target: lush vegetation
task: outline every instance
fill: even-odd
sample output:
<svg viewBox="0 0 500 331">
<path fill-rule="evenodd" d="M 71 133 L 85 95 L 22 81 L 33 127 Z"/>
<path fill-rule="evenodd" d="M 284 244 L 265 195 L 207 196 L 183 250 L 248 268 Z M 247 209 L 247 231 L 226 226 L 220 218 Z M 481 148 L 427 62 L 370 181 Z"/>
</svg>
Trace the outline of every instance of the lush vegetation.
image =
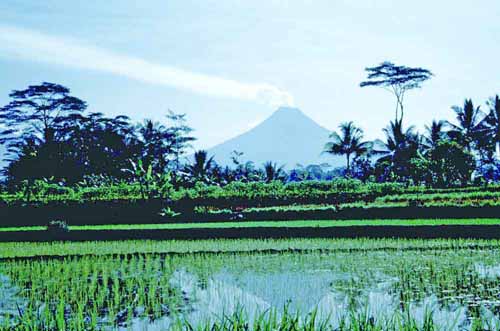
<svg viewBox="0 0 500 331">
<path fill-rule="evenodd" d="M 420 226 L 458 225 L 499 226 L 500 205 L 500 96 L 490 98 L 482 108 L 467 98 L 461 106 L 453 106 L 454 119 L 432 120 L 422 134 L 404 121 L 404 96 L 434 76 L 429 70 L 385 63 L 366 69 L 368 76 L 360 87 L 381 87 L 391 92 L 396 100 L 395 118 L 383 129 L 384 139 L 366 141 L 363 130 L 351 122 L 342 123 L 325 143 L 324 153 L 345 156 L 345 167 L 333 168 L 327 165 L 281 165 L 271 160 L 258 166 L 238 151 L 232 152 L 232 166 L 220 165 L 205 151 L 192 151 L 191 144 L 195 139 L 184 114 L 166 113 L 165 124 L 147 120 L 136 124 L 125 116 L 110 117 L 87 110 L 88 105 L 61 85 L 47 82 L 10 93 L 11 102 L 0 108 L 0 144 L 7 147 L 0 192 L 0 233 L 5 236 L 36 234 L 59 240 L 72 231 L 107 233 L 165 230 L 185 230 L 192 237 L 192 229 L 250 231 L 254 228 L 339 231 L 344 227 L 398 226 L 413 233 Z M 195 330 L 499 330 L 500 241 L 470 240 L 354 240 L 297 239 L 291 240 L 235 240 L 0 243 L 0 330 L 55 330 L 166 329 Z"/>
<path fill-rule="evenodd" d="M 481 186 L 446 188 L 429 188 L 422 186 L 406 186 L 401 183 L 365 183 L 356 179 L 337 179 L 329 181 L 306 181 L 285 183 L 281 181 L 244 183 L 235 182 L 222 186 L 198 183 L 192 187 L 172 187 L 160 192 L 146 189 L 137 183 L 121 183 L 91 187 L 76 186 L 69 187 L 40 180 L 34 181 L 29 203 L 22 192 L 0 194 L 0 213 L 1 225 L 14 227 L 31 226 L 44 226 L 53 220 L 64 220 L 70 225 L 142 224 L 195 221 L 200 222 L 225 221 L 245 221 L 323 219 L 351 219 L 380 218 L 384 219 L 413 218 L 496 218 L 500 209 L 500 186 L 496 184 Z M 453 208 L 463 208 L 461 213 Z"/>
<path fill-rule="evenodd" d="M 77 205 L 88 206 L 89 219 L 98 217 L 109 203 L 110 210 L 116 211 L 115 224 L 121 205 L 153 201 L 143 205 L 145 223 L 161 222 L 167 219 L 220 218 L 229 220 L 242 219 L 280 219 L 288 217 L 317 219 L 340 213 L 347 218 L 365 217 L 355 213 L 360 209 L 422 208 L 455 207 L 471 208 L 500 206 L 500 186 L 496 183 L 500 174 L 499 95 L 486 102 L 487 111 L 467 99 L 462 106 L 453 106 L 454 120 L 434 120 L 422 134 L 403 122 L 404 108 L 403 99 L 408 92 L 423 85 L 433 75 L 429 70 L 385 63 L 367 69 L 368 78 L 360 85 L 380 87 L 391 90 L 397 102 L 395 117 L 383 131 L 386 139 L 371 141 L 364 140 L 363 130 L 351 122 L 341 124 L 339 132 L 333 132 L 323 152 L 346 156 L 346 166 L 335 169 L 327 165 L 283 166 L 271 161 L 257 166 L 242 153 L 233 151 L 231 166 L 221 166 L 205 151 L 192 151 L 191 144 L 195 139 L 184 115 L 168 111 L 165 124 L 146 120 L 142 123 L 133 123 L 125 116 L 110 118 L 87 110 L 88 103 L 72 95 L 68 88 L 54 83 L 43 83 L 10 93 L 11 102 L 0 108 L 0 143 L 8 147 L 4 158 L 7 162 L 0 190 L 0 203 L 4 219 L 33 219 L 30 215 L 20 213 L 19 208 L 44 206 L 61 211 L 61 217 L 71 219 L 68 210 Z M 40 210 L 40 222 L 6 223 L 15 226 L 47 224 L 54 213 L 44 213 Z M 438 211 L 425 217 L 451 217 Z M 123 212 L 138 218 L 131 210 L 125 208 Z"/>
<path fill-rule="evenodd" d="M 207 205 L 211 203 L 216 207 L 222 207 L 225 201 L 234 201 L 233 206 L 239 206 L 237 202 L 241 201 L 241 206 L 259 206 L 271 204 L 288 204 L 308 202 L 312 204 L 324 202 L 331 205 L 355 202 L 377 202 L 381 203 L 418 201 L 429 202 L 451 201 L 457 203 L 471 201 L 483 201 L 496 202 L 500 196 L 500 185 L 477 186 L 443 189 L 428 188 L 421 186 L 413 186 L 407 187 L 399 183 L 364 183 L 358 180 L 350 179 L 338 179 L 330 181 L 309 181 L 285 183 L 278 181 L 267 183 L 258 182 L 250 183 L 234 182 L 225 186 L 209 185 L 199 183 L 191 188 L 170 189 L 166 192 L 149 192 L 145 198 L 142 189 L 138 183 L 121 183 L 109 185 L 101 185 L 97 187 L 66 187 L 41 180 L 34 181 L 30 203 L 47 203 L 55 201 L 89 201 L 163 199 L 171 201 L 194 201 L 202 204 L 205 200 Z M 0 202 L 9 204 L 21 201 L 26 201 L 22 192 L 9 193 L 4 191 L 0 196 Z"/>
<path fill-rule="evenodd" d="M 433 76 L 429 71 L 419 68 L 397 67 L 388 62 L 378 67 L 368 68 L 369 78 L 362 86 L 393 87 L 398 103 L 395 120 L 384 130 L 385 140 L 363 141 L 363 131 L 351 122 L 340 125 L 340 133 L 332 132 L 331 142 L 325 142 L 325 153 L 346 155 L 346 168 L 330 169 L 324 165 L 289 166 L 289 172 L 271 160 L 262 166 L 254 164 L 237 151 L 233 152 L 233 166 L 220 166 L 204 151 L 197 151 L 192 158 L 186 158 L 193 140 L 192 130 L 186 123 L 185 115 L 168 112 L 166 125 L 148 120 L 138 124 L 133 123 L 125 116 L 109 118 L 102 114 L 87 112 L 87 103 L 70 94 L 70 89 L 57 84 L 44 83 L 13 91 L 10 95 L 12 101 L 0 109 L 0 143 L 7 145 L 4 189 L 21 194 L 29 201 L 39 179 L 70 190 L 76 187 L 89 188 L 123 186 L 123 183 L 137 185 L 141 198 L 153 195 L 167 195 L 172 188 L 190 188 L 199 183 L 222 186 L 235 182 L 294 182 L 306 180 L 327 180 L 337 177 L 349 177 L 371 182 L 393 182 L 431 187 L 454 187 L 477 183 L 496 182 L 499 172 L 498 160 L 500 99 L 497 95 L 487 102 L 488 111 L 484 112 L 469 99 L 460 107 L 452 107 L 457 119 L 449 121 L 433 121 L 423 134 L 416 132 L 413 127 L 404 125 L 402 99 L 405 93 Z"/>
<path fill-rule="evenodd" d="M 309 240 L 145 242 L 28 244 L 24 243 L 0 244 L 1 259 L 2 281 L 0 286 L 3 305 L 0 309 L 0 324 L 4 329 L 29 330 L 97 330 L 115 328 L 141 329 L 148 328 L 235 330 L 291 329 L 299 330 L 496 330 L 500 325 L 496 315 L 500 305 L 497 299 L 499 274 L 498 241 L 450 240 L 411 241 L 399 240 L 361 240 Z M 161 254 L 174 253 L 199 252 L 195 254 Z M 36 256 L 28 259 L 19 256 Z"/>
<path fill-rule="evenodd" d="M 361 129 L 352 122 L 342 123 L 325 144 L 324 153 L 346 156 L 345 167 L 333 168 L 327 165 L 283 166 L 271 160 L 258 166 L 237 151 L 232 152 L 232 166 L 221 166 L 206 151 L 192 151 L 193 133 L 184 115 L 168 111 L 165 123 L 152 122 L 134 123 L 124 116 L 111 117 L 87 111 L 86 102 L 72 95 L 67 87 L 47 82 L 11 92 L 11 102 L 0 108 L 0 144 L 7 146 L 0 193 L 0 234 L 5 237 L 66 240 L 76 233 L 106 234 L 95 240 L 110 240 L 110 233 L 172 233 L 175 229 L 187 234 L 226 231 L 258 233 L 259 227 L 275 230 L 319 232 L 364 229 L 367 237 L 379 226 L 396 226 L 412 235 L 424 226 L 435 226 L 435 230 L 494 228 L 499 225 L 500 199 L 500 100 L 497 95 L 486 102 L 486 112 L 467 98 L 462 106 L 453 107 L 454 120 L 433 120 L 422 134 L 404 122 L 404 96 L 434 76 L 429 70 L 385 63 L 367 69 L 368 77 L 361 85 L 388 88 L 396 99 L 395 117 L 383 131 L 385 138 L 367 142 Z M 0 243 L 0 330 L 108 330 L 112 329 L 249 330 L 500 330 L 498 293 L 500 277 L 499 241 L 493 240 L 295 239 L 289 240 L 109 241 L 90 242 Z"/>
</svg>

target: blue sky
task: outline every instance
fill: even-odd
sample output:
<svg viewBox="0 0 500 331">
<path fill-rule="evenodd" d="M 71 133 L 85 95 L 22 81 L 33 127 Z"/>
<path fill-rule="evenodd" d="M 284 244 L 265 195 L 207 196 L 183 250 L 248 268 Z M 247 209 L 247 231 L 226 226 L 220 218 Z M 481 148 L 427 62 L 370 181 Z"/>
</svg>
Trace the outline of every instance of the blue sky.
<svg viewBox="0 0 500 331">
<path fill-rule="evenodd" d="M 73 94 L 89 102 L 89 110 L 103 112 L 109 115 L 126 114 L 137 120 L 145 118 L 163 119 L 167 109 L 185 113 L 199 140 L 195 147 L 206 148 L 247 130 L 270 115 L 280 103 L 291 103 L 292 98 L 295 105 L 327 129 L 335 129 L 340 122 L 352 120 L 363 128 L 369 138 L 382 136 L 381 129 L 393 118 L 394 100 L 389 93 L 379 89 L 359 88 L 359 82 L 365 77 L 364 68 L 386 60 L 410 66 L 421 66 L 431 70 L 437 75 L 422 88 L 407 95 L 406 121 L 420 128 L 434 118 L 452 119 L 450 107 L 470 97 L 478 104 L 483 104 L 489 96 L 500 93 L 500 0 L 458 1 L 388 1 L 333 1 L 222 0 L 190 1 L 148 0 L 68 1 L 1 0 L 0 5 L 0 104 L 7 104 L 9 91 L 44 81 L 56 82 L 71 87 Z"/>
</svg>

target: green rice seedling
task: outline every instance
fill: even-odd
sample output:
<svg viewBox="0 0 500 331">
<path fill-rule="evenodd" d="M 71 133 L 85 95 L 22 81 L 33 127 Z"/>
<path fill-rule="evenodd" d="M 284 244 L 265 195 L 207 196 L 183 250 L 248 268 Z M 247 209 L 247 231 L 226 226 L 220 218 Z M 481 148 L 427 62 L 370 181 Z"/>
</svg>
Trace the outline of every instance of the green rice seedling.
<svg viewBox="0 0 500 331">
<path fill-rule="evenodd" d="M 0 274 L 10 280 L 22 307 L 22 314 L 9 318 L 9 326 L 52 330 L 64 328 L 68 330 L 128 328 L 140 320 L 155 323 L 165 320 L 184 329 L 213 328 L 224 330 L 258 328 L 262 330 L 285 328 L 301 330 L 331 329 L 344 330 L 419 330 L 436 329 L 446 321 L 457 321 L 470 328 L 494 321 L 500 308 L 500 244 L 496 241 L 472 240 L 373 240 L 363 239 L 351 240 L 298 239 L 294 240 L 226 240 L 191 242 L 141 242 L 29 244 L 23 243 L 6 245 L 8 258 L 0 260 Z M 31 254 L 38 250 L 45 255 L 42 259 Z M 248 312 L 238 315 L 238 303 Z M 274 311 L 273 315 L 258 315 L 259 311 Z M 23 254 L 11 255 L 17 249 L 26 249 Z M 4 314 L 0 308 L 1 323 L 6 324 Z M 122 249 L 130 254 L 115 254 Z M 280 308 L 288 302 L 287 311 Z M 78 251 L 87 255 L 71 255 Z M 211 317 L 210 324 L 205 318 Z"/>
</svg>

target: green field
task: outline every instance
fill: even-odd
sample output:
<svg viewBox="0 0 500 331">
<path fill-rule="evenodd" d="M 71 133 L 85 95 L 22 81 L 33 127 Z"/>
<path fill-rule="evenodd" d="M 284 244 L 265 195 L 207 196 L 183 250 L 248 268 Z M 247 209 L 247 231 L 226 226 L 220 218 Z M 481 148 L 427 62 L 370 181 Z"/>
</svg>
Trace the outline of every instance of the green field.
<svg viewBox="0 0 500 331">
<path fill-rule="evenodd" d="M 228 239 L 206 240 L 170 240 L 166 241 L 138 240 L 103 242 L 57 242 L 35 243 L 22 242 L 8 243 L 0 243 L 0 259 L 45 256 L 96 255 L 122 255 L 144 253 L 166 254 L 217 253 L 263 252 L 268 251 L 278 252 L 285 251 L 355 251 L 384 250 L 417 250 L 434 249 L 438 250 L 461 249 L 479 249 L 500 248 L 500 240 L 438 239 L 363 239 L 316 239 L 295 238 L 291 239 Z"/>
<path fill-rule="evenodd" d="M 375 225 L 383 235 L 391 228 L 412 234 L 418 231 L 407 228 L 427 226 L 420 231 L 431 231 L 435 225 L 446 237 L 451 228 L 460 233 L 462 225 L 488 232 L 500 225 L 500 218 L 486 218 L 479 213 L 485 211 L 494 217 L 500 198 L 500 186 L 439 190 L 401 187 L 397 185 L 367 185 L 346 181 L 328 183 L 235 185 L 225 189 L 208 187 L 180 192 L 175 203 L 189 203 L 193 210 L 184 210 L 186 215 L 215 221 L 193 222 L 183 221 L 183 214 L 160 223 L 151 221 L 158 213 L 156 201 L 138 200 L 136 188 L 128 186 L 116 190 L 100 189 L 71 192 L 67 195 L 41 196 L 37 205 L 24 205 L 17 199 L 6 200 L 3 212 L 7 215 L 19 205 L 32 211 L 34 218 L 45 207 L 66 211 L 70 240 L 80 240 L 91 232 L 107 241 L 64 242 L 58 241 L 35 243 L 24 242 L 0 243 L 0 330 L 180 330 L 193 331 L 337 330 L 375 331 L 500 330 L 500 240 L 448 239 L 301 239 L 126 240 L 118 230 L 139 239 L 152 233 L 175 233 L 176 229 L 192 238 L 194 233 L 212 233 L 216 238 L 223 229 L 241 237 L 244 232 L 283 231 L 283 235 L 315 229 L 317 233 L 362 230 L 367 236 L 375 232 Z M 45 226 L 51 218 L 46 217 L 34 223 L 5 223 L 0 232 L 7 239 L 15 234 L 20 238 L 61 239 Z M 390 217 L 438 207 L 437 215 L 448 207 L 457 208 L 453 217 L 475 216 L 471 218 L 396 219 Z M 330 214 L 355 212 L 360 209 L 367 213 L 381 212 L 381 219 L 327 220 Z M 88 211 L 88 218 L 71 223 L 74 216 Z M 129 216 L 126 220 L 116 217 L 108 222 L 107 213 Z M 99 225 L 70 225 L 85 224 L 94 218 Z M 235 222 L 230 219 L 241 214 L 244 219 Z M 108 224 L 132 221 L 137 224 Z M 108 241 L 116 233 L 117 241 Z"/>
<path fill-rule="evenodd" d="M 470 240 L 448 240 L 289 239 L 281 240 L 130 241 L 126 242 L 4 243 L 0 245 L 0 328 L 16 330 L 192 330 L 292 330 L 497 330 L 500 325 L 497 314 L 500 309 L 500 241 Z"/>
<path fill-rule="evenodd" d="M 69 230 L 135 230 L 162 229 L 166 230 L 171 229 L 184 229 L 205 228 L 209 229 L 224 228 L 243 228 L 266 227 L 328 227 L 351 226 L 427 226 L 431 225 L 435 226 L 444 225 L 500 225 L 500 219 L 419 219 L 415 220 L 389 219 L 381 219 L 379 220 L 311 220 L 277 221 L 249 221 L 227 222 L 204 222 L 182 223 L 152 224 L 119 224 L 99 225 L 69 226 Z M 47 227 L 37 226 L 31 227 L 6 227 L 0 228 L 0 232 L 17 231 L 43 231 Z"/>
</svg>

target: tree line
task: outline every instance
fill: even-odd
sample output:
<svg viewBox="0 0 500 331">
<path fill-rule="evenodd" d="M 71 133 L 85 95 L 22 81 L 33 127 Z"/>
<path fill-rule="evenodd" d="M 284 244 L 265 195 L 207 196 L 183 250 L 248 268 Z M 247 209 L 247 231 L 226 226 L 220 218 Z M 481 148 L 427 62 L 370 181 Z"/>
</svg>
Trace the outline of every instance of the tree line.
<svg viewBox="0 0 500 331">
<path fill-rule="evenodd" d="M 382 88 L 392 93 L 396 100 L 395 117 L 383 131 L 386 140 L 364 141 L 363 131 L 352 122 L 342 123 L 339 127 L 339 133 L 335 132 L 330 135 L 331 141 L 326 144 L 324 152 L 336 155 L 344 155 L 346 159 L 345 175 L 365 180 L 369 179 L 381 182 L 396 181 L 416 185 L 424 184 L 435 187 L 464 186 L 473 181 L 477 183 L 496 181 L 500 180 L 500 100 L 498 95 L 489 99 L 486 104 L 489 109 L 485 112 L 470 99 L 466 99 L 463 106 L 452 106 L 455 120 L 434 120 L 426 126 L 423 134 L 416 131 L 414 126 L 405 126 L 403 122 L 404 98 L 408 91 L 421 87 L 424 82 L 432 78 L 432 72 L 424 68 L 401 66 L 388 62 L 384 62 L 377 66 L 365 68 L 368 74 L 367 80 L 360 83 L 361 87 L 373 86 Z"/>
<path fill-rule="evenodd" d="M 186 162 L 185 157 L 192 151 L 193 129 L 187 125 L 186 115 L 168 111 L 164 123 L 147 120 L 135 124 L 126 116 L 108 117 L 101 113 L 88 112 L 86 102 L 72 95 L 68 87 L 48 82 L 13 91 L 9 94 L 11 101 L 0 109 L 0 143 L 7 147 L 4 158 L 8 163 L 3 170 L 5 184 L 13 190 L 29 186 L 39 179 L 70 185 L 102 185 L 106 183 L 122 181 L 148 183 L 156 178 L 181 186 L 192 186 L 199 182 L 207 184 L 225 185 L 231 182 L 324 180 L 342 176 L 377 182 L 393 181 L 441 187 L 470 184 L 472 180 L 495 181 L 500 178 L 500 101 L 498 95 L 487 101 L 488 112 L 484 112 L 468 98 L 462 106 L 453 107 L 456 117 L 453 121 L 435 120 L 427 126 L 424 134 L 417 133 L 413 126 L 404 126 L 404 98 L 408 91 L 419 87 L 434 75 L 429 70 L 395 65 L 386 61 L 378 66 L 367 68 L 368 78 L 359 85 L 381 87 L 391 92 L 396 98 L 395 118 L 384 130 L 385 140 L 365 141 L 362 129 L 351 122 L 340 124 L 338 132 L 333 132 L 323 152 L 346 156 L 345 168 L 330 169 L 327 165 L 299 165 L 287 172 L 284 167 L 270 161 L 261 166 L 244 160 L 244 154 L 236 151 L 232 153 L 232 166 L 221 166 L 205 151 L 195 151 L 191 162 Z"/>
<path fill-rule="evenodd" d="M 132 176 L 127 170 L 140 166 L 158 173 L 168 169 L 177 170 L 181 168 L 181 159 L 194 139 L 191 135 L 192 130 L 186 123 L 185 115 L 168 111 L 166 117 L 169 127 L 149 119 L 139 124 L 135 124 L 126 116 L 107 117 L 101 113 L 86 112 L 87 103 L 71 95 L 69 89 L 59 84 L 45 82 L 39 85 L 32 85 L 23 90 L 15 90 L 9 95 L 13 101 L 0 109 L 0 143 L 7 147 L 5 158 L 7 165 L 3 171 L 8 183 L 15 184 L 42 178 L 48 178 L 73 184 L 92 176 L 115 178 L 127 178 Z"/>
<path fill-rule="evenodd" d="M 15 90 L 10 93 L 11 102 L 0 108 L 0 143 L 7 147 L 3 158 L 7 163 L 3 171 L 5 182 L 11 189 L 30 186 L 37 180 L 41 179 L 66 185 L 98 185 L 120 181 L 140 181 L 146 185 L 160 178 L 168 177 L 170 181 L 177 185 L 190 186 L 197 182 L 214 183 L 222 185 L 234 181 L 270 181 L 285 178 L 283 168 L 271 162 L 266 163 L 261 169 L 250 162 L 241 162 L 242 153 L 232 152 L 233 167 L 221 167 L 204 151 L 195 151 L 193 163 L 185 162 L 186 155 L 192 151 L 192 142 L 196 139 L 192 134 L 193 129 L 187 125 L 186 116 L 169 110 L 166 115 L 164 124 L 150 120 L 145 120 L 141 123 L 134 123 L 126 116 L 108 117 L 101 113 L 87 112 L 87 103 L 72 95 L 67 87 L 57 84 L 45 82 L 38 85 L 32 85 L 22 90 Z"/>
<path fill-rule="evenodd" d="M 394 181 L 417 185 L 423 184 L 435 187 L 464 186 L 472 182 L 479 183 L 498 181 L 500 177 L 500 167 L 498 151 L 498 141 L 500 106 L 500 100 L 497 96 L 488 101 L 490 108 L 486 114 L 469 99 L 465 100 L 464 105 L 453 107 L 456 117 L 454 121 L 434 120 L 426 126 L 424 134 L 417 132 L 413 126 L 405 127 L 401 120 L 389 124 L 384 130 L 385 140 L 363 141 L 363 131 L 351 122 L 343 123 L 339 126 L 339 132 L 332 133 L 330 142 L 325 145 L 325 153 L 346 156 L 345 175 L 350 177 L 381 182 Z"/>
</svg>

